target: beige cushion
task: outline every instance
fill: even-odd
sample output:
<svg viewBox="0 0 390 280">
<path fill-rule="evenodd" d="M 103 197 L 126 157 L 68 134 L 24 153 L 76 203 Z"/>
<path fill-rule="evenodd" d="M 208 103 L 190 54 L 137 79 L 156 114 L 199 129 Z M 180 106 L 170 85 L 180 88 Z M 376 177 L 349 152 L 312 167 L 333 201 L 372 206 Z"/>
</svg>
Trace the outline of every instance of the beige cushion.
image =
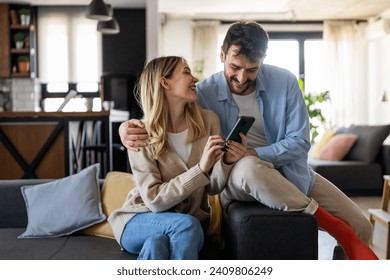
<svg viewBox="0 0 390 280">
<path fill-rule="evenodd" d="M 108 217 L 115 210 L 122 207 L 130 190 L 131 190 L 135 187 L 134 183 L 132 179 L 132 174 L 128 173 L 115 171 L 107 173 L 102 189 L 101 196 L 102 203 L 102 207 L 104 214 Z M 82 231 L 83 234 L 93 235 L 102 237 L 115 239 L 110 225 L 107 220 L 103 222 L 88 228 Z"/>
<path fill-rule="evenodd" d="M 336 131 L 332 130 L 328 128 L 329 129 L 326 129 L 323 135 L 319 141 L 313 145 L 310 151 L 309 152 L 309 156 L 314 158 L 318 158 L 319 155 L 324 146 L 325 146 L 336 133 Z"/>
<path fill-rule="evenodd" d="M 337 161 L 338 161 L 342 160 L 349 151 L 356 141 L 358 137 L 354 134 L 338 134 L 334 136 L 325 144 L 325 145 L 319 153 L 318 158 L 322 160 Z"/>
</svg>

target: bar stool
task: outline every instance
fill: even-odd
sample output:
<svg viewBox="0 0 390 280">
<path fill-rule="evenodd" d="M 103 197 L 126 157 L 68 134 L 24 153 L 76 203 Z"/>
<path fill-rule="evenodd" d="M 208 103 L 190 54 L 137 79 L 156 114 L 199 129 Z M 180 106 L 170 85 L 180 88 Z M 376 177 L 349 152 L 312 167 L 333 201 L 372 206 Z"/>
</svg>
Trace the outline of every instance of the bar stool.
<svg viewBox="0 0 390 280">
<path fill-rule="evenodd" d="M 388 175 L 384 175 L 384 186 L 383 190 L 381 208 L 379 209 L 368 209 L 370 221 L 375 227 L 375 222 L 377 221 L 387 226 L 387 236 L 385 256 L 386 259 L 390 259 L 390 215 L 389 208 L 390 186 L 390 176 Z"/>
</svg>

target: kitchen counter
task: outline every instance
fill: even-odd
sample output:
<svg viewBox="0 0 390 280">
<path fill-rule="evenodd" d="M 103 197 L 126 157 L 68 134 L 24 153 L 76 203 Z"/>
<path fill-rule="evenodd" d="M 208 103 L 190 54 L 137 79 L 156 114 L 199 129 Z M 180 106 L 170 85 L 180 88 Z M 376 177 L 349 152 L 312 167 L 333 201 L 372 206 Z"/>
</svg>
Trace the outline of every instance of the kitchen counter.
<svg viewBox="0 0 390 280">
<path fill-rule="evenodd" d="M 101 162 L 101 177 L 103 178 L 107 172 L 112 171 L 112 123 L 127 120 L 129 116 L 128 112 L 113 110 L 112 111 L 86 112 L 0 112 L 0 179 L 55 178 L 61 178 L 75 173 L 94 162 Z"/>
</svg>

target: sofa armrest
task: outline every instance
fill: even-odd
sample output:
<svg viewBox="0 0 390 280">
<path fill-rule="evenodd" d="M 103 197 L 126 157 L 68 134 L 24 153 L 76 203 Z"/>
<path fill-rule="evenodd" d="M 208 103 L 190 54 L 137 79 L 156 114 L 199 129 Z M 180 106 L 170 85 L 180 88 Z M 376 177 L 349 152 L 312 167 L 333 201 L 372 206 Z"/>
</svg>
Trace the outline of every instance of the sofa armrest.
<svg viewBox="0 0 390 280">
<path fill-rule="evenodd" d="M 381 156 L 380 160 L 382 167 L 383 171 L 383 175 L 384 174 L 390 175 L 390 145 L 383 145 L 381 149 L 380 157 Z"/>
<path fill-rule="evenodd" d="M 23 228 L 27 227 L 27 212 L 24 199 L 21 190 L 22 186 L 30 185 L 34 185 L 46 183 L 55 180 L 53 179 L 21 179 L 17 180 L 0 180 L 0 228 Z M 99 179 L 100 188 L 103 184 L 105 179 Z"/>
<path fill-rule="evenodd" d="M 0 185 L 0 228 L 25 228 L 27 225 L 27 213 L 25 203 L 19 186 L 12 186 Z"/>
<path fill-rule="evenodd" d="M 27 212 L 23 196 L 21 192 L 21 187 L 27 185 L 32 185 L 44 183 L 54 180 L 52 179 L 18 179 L 16 180 L 0 180 L 0 228 L 25 228 L 27 225 Z"/>
<path fill-rule="evenodd" d="M 231 250 L 230 254 L 232 259 L 280 259 L 285 260 L 289 259 L 296 260 L 318 259 L 318 228 L 316 219 L 311 215 L 294 212 L 281 211 L 269 208 L 257 202 L 243 202 L 233 201 L 224 211 L 224 231 L 227 247 Z"/>
</svg>

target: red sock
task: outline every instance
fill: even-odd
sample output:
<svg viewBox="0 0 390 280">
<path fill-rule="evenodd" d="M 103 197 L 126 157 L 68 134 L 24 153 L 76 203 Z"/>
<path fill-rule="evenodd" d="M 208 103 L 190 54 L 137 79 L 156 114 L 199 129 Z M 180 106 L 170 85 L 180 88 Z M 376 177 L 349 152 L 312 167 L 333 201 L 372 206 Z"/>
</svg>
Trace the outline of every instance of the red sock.
<svg viewBox="0 0 390 280">
<path fill-rule="evenodd" d="M 359 238 L 348 224 L 342 220 L 334 216 L 321 207 L 320 206 L 314 214 L 314 216 L 317 220 L 319 227 L 323 229 L 336 239 L 343 249 L 350 260 L 378 260 L 378 258 L 368 245 L 367 245 Z"/>
</svg>

